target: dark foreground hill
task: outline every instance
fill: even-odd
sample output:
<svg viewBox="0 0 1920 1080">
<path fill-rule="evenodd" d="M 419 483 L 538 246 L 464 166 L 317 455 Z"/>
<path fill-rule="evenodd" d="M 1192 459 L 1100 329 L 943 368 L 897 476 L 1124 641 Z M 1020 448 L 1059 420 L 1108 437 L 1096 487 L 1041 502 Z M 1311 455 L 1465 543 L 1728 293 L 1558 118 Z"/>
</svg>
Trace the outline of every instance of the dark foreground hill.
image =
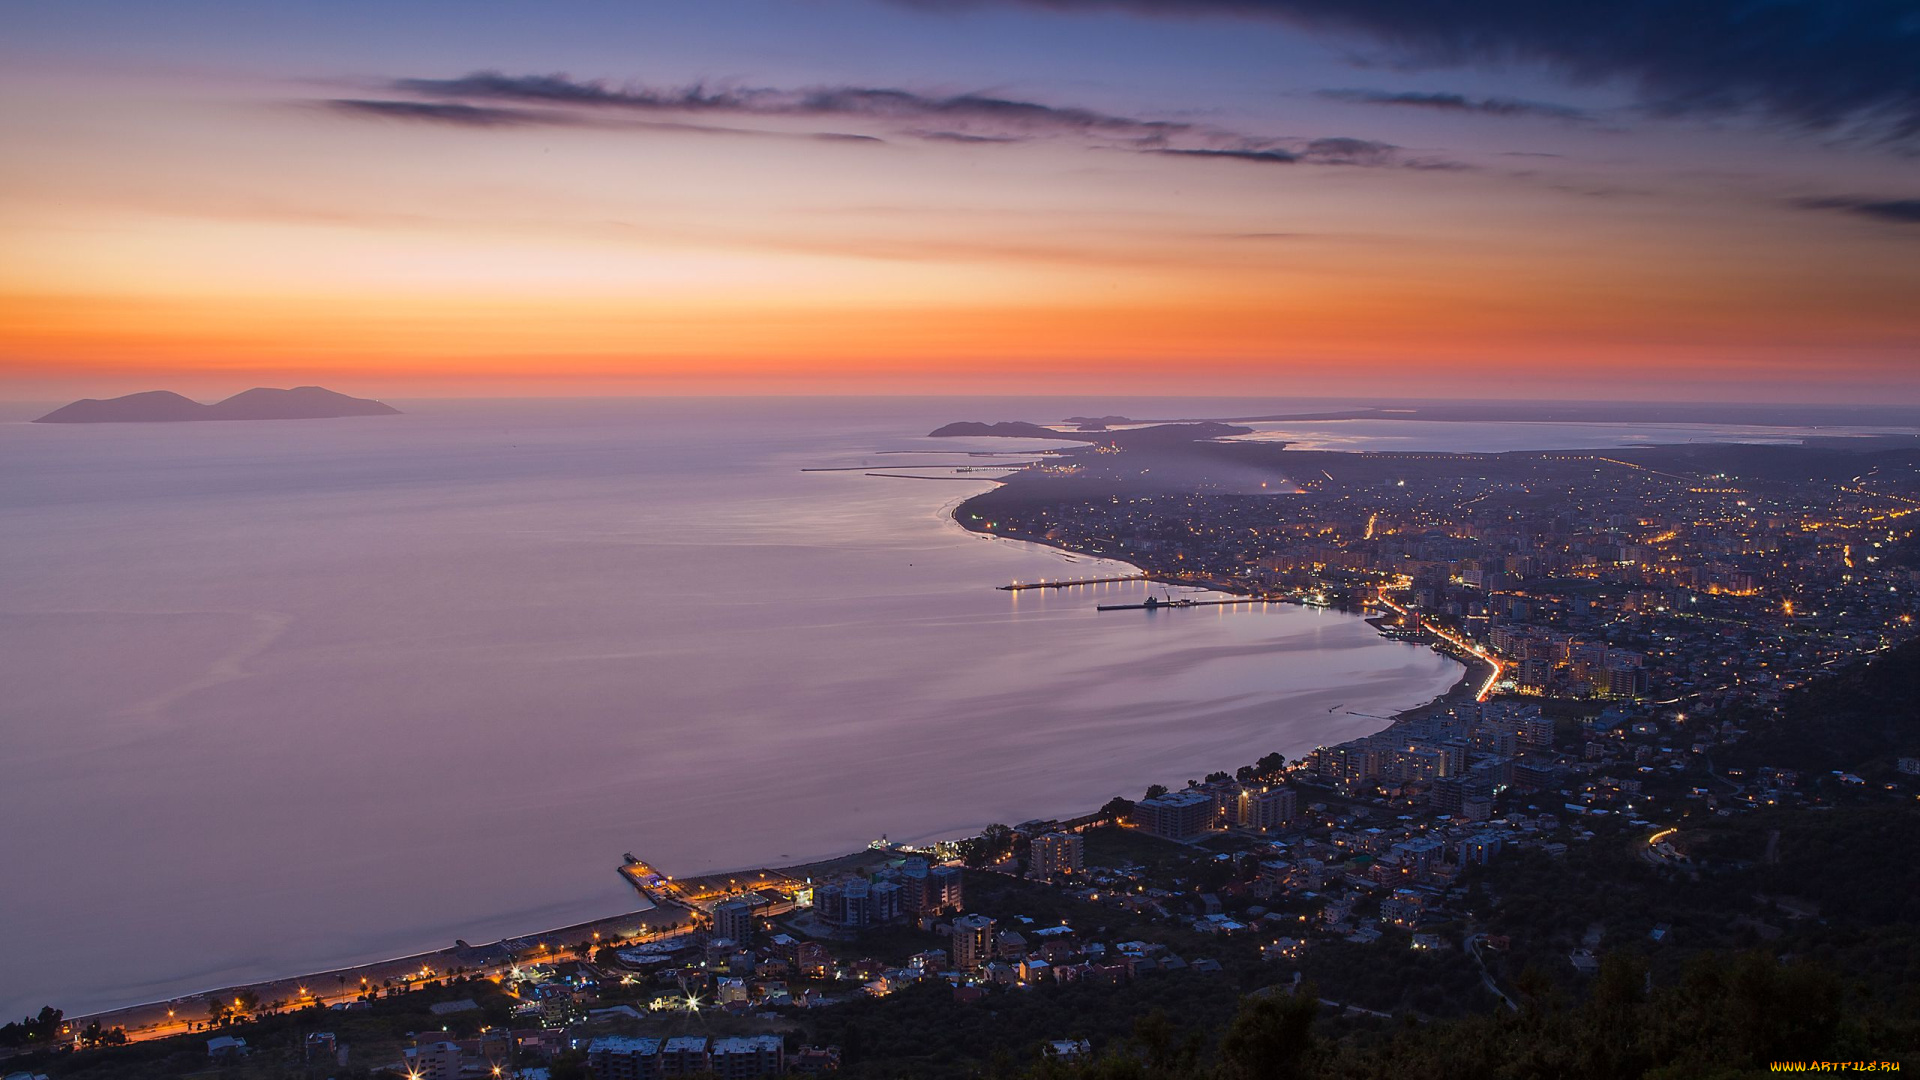
<svg viewBox="0 0 1920 1080">
<path fill-rule="evenodd" d="M 399 410 L 378 401 L 351 397 L 313 385 L 289 389 L 253 388 L 211 405 L 199 403 L 171 391 L 150 391 L 109 399 L 82 399 L 37 419 L 36 423 L 174 422 L 208 420 L 261 420 L 306 419 L 398 414 Z"/>
</svg>

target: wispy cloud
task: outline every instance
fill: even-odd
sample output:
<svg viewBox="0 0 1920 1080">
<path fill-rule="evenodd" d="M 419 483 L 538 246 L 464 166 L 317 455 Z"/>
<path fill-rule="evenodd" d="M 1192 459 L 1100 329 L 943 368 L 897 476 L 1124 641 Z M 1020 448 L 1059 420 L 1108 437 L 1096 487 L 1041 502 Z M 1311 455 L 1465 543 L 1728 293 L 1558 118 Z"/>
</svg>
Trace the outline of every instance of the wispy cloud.
<svg viewBox="0 0 1920 1080">
<path fill-rule="evenodd" d="M 1276 18 L 1311 30 L 1369 37 L 1402 66 L 1439 68 L 1530 63 L 1544 65 L 1581 84 L 1618 79 L 1634 88 L 1641 110 L 1657 116 L 1749 114 L 1771 125 L 1798 131 L 1841 134 L 1909 151 L 1920 150 L 1920 14 L 1911 0 L 1574 0 L 1546 3 L 1525 0 L 1063 0 L 901 0 L 911 6 L 932 9 L 962 9 L 1009 2 L 1060 11 L 1124 11 L 1172 17 L 1224 16 Z"/>
<path fill-rule="evenodd" d="M 390 120 L 436 123 L 467 127 L 492 127 L 542 125 L 566 122 L 565 118 L 526 110 L 460 104 L 368 99 L 334 99 L 324 103 L 327 107 L 345 114 Z"/>
<path fill-rule="evenodd" d="M 690 86 L 664 87 L 575 79 L 565 75 L 512 75 L 488 71 L 447 79 L 394 79 L 382 89 L 400 97 L 338 99 L 327 104 L 346 114 L 477 127 L 627 123 L 711 132 L 792 136 L 792 132 L 715 126 L 716 118 L 757 121 L 770 128 L 787 119 L 872 127 L 888 136 L 930 142 L 980 146 L 1050 140 L 1076 142 L 1089 148 L 1191 158 L 1217 158 L 1271 164 L 1301 164 L 1424 169 L 1465 167 L 1455 162 L 1411 156 L 1391 144 L 1349 137 L 1304 138 L 1263 136 L 1189 121 L 1125 115 L 982 93 L 941 94 L 886 87 L 837 86 L 796 88 Z M 851 141 L 883 141 L 880 135 L 855 131 L 817 131 L 804 137 Z"/>
<path fill-rule="evenodd" d="M 1163 155 L 1221 159 L 1273 165 L 1304 164 L 1380 168 L 1392 168 L 1462 170 L 1470 167 L 1458 162 L 1410 156 L 1400 147 L 1384 142 L 1345 137 L 1327 137 L 1301 141 L 1292 148 L 1159 148 L 1151 152 Z"/>
<path fill-rule="evenodd" d="M 1263 164 L 1293 164 L 1302 160 L 1301 155 L 1285 150 L 1265 150 L 1195 149 L 1166 148 L 1152 151 L 1160 155 L 1235 160 Z"/>
<path fill-rule="evenodd" d="M 692 86 L 664 88 L 573 79 L 564 75 L 513 76 L 497 72 L 479 72 L 453 79 L 399 79 L 392 84 L 393 90 L 439 99 L 573 106 L 644 113 L 706 113 L 769 117 L 848 118 L 931 126 L 938 138 L 1002 142 L 1075 133 L 1154 146 L 1201 129 L 1190 123 L 1121 116 L 1093 110 L 975 93 L 940 95 L 886 87 L 835 86 L 794 89 Z"/>
<path fill-rule="evenodd" d="M 1573 123 L 1591 123 L 1595 118 L 1589 111 L 1569 106 L 1504 98 L 1471 98 L 1455 92 L 1394 92 L 1366 89 L 1326 89 L 1316 92 L 1320 98 L 1354 104 L 1404 107 L 1499 117 L 1528 118 L 1544 118 Z"/>
<path fill-rule="evenodd" d="M 1904 225 L 1920 225 L 1920 198 L 1893 199 L 1854 197 L 1812 197 L 1793 200 L 1793 204 L 1800 209 L 1845 212 L 1883 222 Z"/>
<path fill-rule="evenodd" d="M 950 131 L 920 131 L 911 133 L 917 138 L 928 141 L 968 144 L 1002 144 L 1022 141 L 1015 137 L 970 134 Z"/>
<path fill-rule="evenodd" d="M 1400 163 L 1400 148 L 1383 142 L 1345 137 L 1311 139 L 1301 155 L 1308 159 L 1330 164 L 1367 166 Z"/>
</svg>

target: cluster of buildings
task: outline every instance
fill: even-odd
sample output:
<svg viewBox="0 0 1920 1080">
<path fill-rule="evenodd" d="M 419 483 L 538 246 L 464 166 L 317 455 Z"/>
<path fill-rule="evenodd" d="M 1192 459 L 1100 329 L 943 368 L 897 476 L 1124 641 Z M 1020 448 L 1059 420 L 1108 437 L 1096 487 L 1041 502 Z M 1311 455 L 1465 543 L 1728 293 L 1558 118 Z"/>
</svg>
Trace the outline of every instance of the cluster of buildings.
<svg viewBox="0 0 1920 1080">
<path fill-rule="evenodd" d="M 1218 827 L 1235 827 L 1262 833 L 1286 828 L 1297 817 L 1298 801 L 1294 788 L 1275 784 L 1250 784 L 1228 780 L 1220 780 L 1150 797 L 1136 803 L 1131 813 L 1131 823 L 1151 836 L 1178 841 L 1190 840 Z"/>
<path fill-rule="evenodd" d="M 783 1039 L 776 1035 L 720 1037 L 689 1035 L 666 1038 L 605 1036 L 593 1039 L 587 1046 L 587 1063 L 596 1080 L 655 1080 L 677 1076 L 711 1076 L 719 1080 L 738 1080 L 786 1073 L 789 1063 Z M 838 1069 L 838 1051 L 826 1048 L 805 1047 L 795 1057 L 795 1071 L 811 1073 Z"/>
<path fill-rule="evenodd" d="M 814 887 L 811 891 L 811 905 L 816 922 L 854 933 L 871 926 L 904 920 L 918 922 L 964 910 L 963 878 L 958 867 L 930 864 L 927 858 L 911 855 L 900 866 L 883 869 L 870 878 L 858 877 Z"/>
<path fill-rule="evenodd" d="M 464 1078 L 538 1076 L 522 1070 L 540 1070 L 557 1054 L 572 1047 L 563 1034 L 543 1029 L 488 1029 L 473 1037 L 459 1038 L 437 1031 L 416 1035 L 413 1045 L 406 1048 L 398 1065 L 386 1067 L 385 1071 L 415 1080 L 460 1080 Z M 307 1060 L 310 1065 L 321 1062 L 309 1037 Z"/>
<path fill-rule="evenodd" d="M 1508 788 L 1528 793 L 1554 787 L 1563 774 L 1556 755 L 1554 725 L 1536 705 L 1496 702 L 1452 702 L 1400 720 L 1380 732 L 1333 746 L 1316 748 L 1304 760 L 1303 772 L 1346 793 L 1390 788 L 1396 798 L 1424 794 L 1428 805 L 1441 812 L 1480 822 L 1492 817 L 1495 795 Z"/>
<path fill-rule="evenodd" d="M 1485 865 L 1516 849 L 1534 848 L 1554 857 L 1594 835 L 1577 819 L 1593 811 L 1581 807 L 1558 814 L 1511 810 L 1499 816 L 1442 807 L 1431 796 L 1433 786 L 1409 785 L 1406 790 L 1428 794 L 1407 799 L 1398 785 L 1365 787 L 1326 780 L 1302 762 L 1284 783 L 1271 785 L 1308 800 L 1286 826 L 1268 833 L 1236 855 L 1209 854 L 1209 838 L 1253 840 L 1245 828 L 1218 811 L 1212 823 L 1181 839 L 1193 846 L 1192 867 L 1226 859 L 1232 871 L 1209 891 L 1195 892 L 1193 882 L 1133 866 L 1093 868 L 1076 895 L 1082 900 L 1144 914 L 1205 934 L 1254 936 L 1266 960 L 1298 960 L 1316 940 L 1332 937 L 1363 945 L 1380 941 L 1391 928 L 1416 949 L 1458 948 L 1434 928 L 1460 919 L 1461 877 L 1470 867 Z M 1191 786 L 1174 801 L 1183 807 L 1201 806 L 1225 784 Z"/>
<path fill-rule="evenodd" d="M 1692 448 L 1490 454 L 1289 452 L 1276 460 L 1288 480 L 1254 494 L 1199 482 L 1192 491 L 1094 495 L 1037 473 L 993 495 L 993 530 L 1041 538 L 1070 550 L 1125 559 L 1160 577 L 1357 606 L 1387 603 L 1403 612 L 1407 631 L 1449 635 L 1500 660 L 1503 693 L 1646 704 L 1684 699 L 1692 712 L 1775 701 L 1824 665 L 1911 637 L 1920 575 L 1907 556 L 1920 507 L 1895 477 L 1866 474 L 1841 482 L 1798 478 L 1776 458 L 1786 449 L 1719 447 L 1703 466 Z M 1127 451 L 1100 462 L 1125 487 Z"/>
</svg>

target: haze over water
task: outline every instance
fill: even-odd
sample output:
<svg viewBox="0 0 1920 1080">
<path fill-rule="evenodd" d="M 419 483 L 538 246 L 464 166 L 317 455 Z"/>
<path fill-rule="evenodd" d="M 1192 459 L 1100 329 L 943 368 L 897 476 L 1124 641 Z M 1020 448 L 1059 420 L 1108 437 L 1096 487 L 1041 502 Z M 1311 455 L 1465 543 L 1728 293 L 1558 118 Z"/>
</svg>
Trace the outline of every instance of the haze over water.
<svg viewBox="0 0 1920 1080">
<path fill-rule="evenodd" d="M 0 856 L 11 883 L 0 895 L 0 1013 L 18 1015 L 50 1002 L 72 1013 L 552 926 L 637 906 L 613 869 L 628 849 L 680 874 L 834 856 L 881 834 L 914 841 L 1093 808 L 1109 797 L 1355 736 L 1451 685 L 1460 667 L 1420 647 L 1383 640 L 1356 617 L 1290 607 L 1095 613 L 1096 601 L 1145 595 L 1139 584 L 1009 595 L 990 587 L 1012 579 L 1099 575 L 1124 568 L 964 533 L 948 511 L 985 481 L 892 479 L 802 467 L 986 464 L 953 452 L 1022 448 L 999 440 L 925 440 L 922 433 L 950 419 L 1054 418 L 1058 402 L 821 401 L 399 402 L 407 416 L 333 421 L 58 427 L 0 423 L 0 681 L 3 685 Z M 1629 442 L 1645 430 L 1582 424 L 1585 446 Z M 1451 425 L 1459 449 L 1490 438 L 1488 425 Z"/>
</svg>

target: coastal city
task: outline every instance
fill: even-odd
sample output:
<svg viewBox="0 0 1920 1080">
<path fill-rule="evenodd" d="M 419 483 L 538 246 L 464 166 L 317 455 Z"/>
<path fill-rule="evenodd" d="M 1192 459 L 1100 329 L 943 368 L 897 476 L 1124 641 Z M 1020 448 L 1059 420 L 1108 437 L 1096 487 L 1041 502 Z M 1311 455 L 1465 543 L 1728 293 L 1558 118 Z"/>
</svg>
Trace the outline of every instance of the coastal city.
<svg viewBox="0 0 1920 1080">
<path fill-rule="evenodd" d="M 1749 1080 L 1774 1073 L 1920 1071 L 1920 0 L 708 0 L 27 2 L 0 13 L 0 1080 Z"/>
<path fill-rule="evenodd" d="M 1383 633 L 1457 656 L 1465 670 L 1450 693 L 1384 721 L 1379 732 L 1290 759 L 1277 753 L 1116 799 L 1077 818 L 1026 822 L 920 848 L 885 841 L 831 862 L 678 880 L 631 853 L 617 869 L 647 906 L 633 915 L 517 939 L 82 1018 L 48 1013 L 8 1027 L 11 1055 L 51 1042 L 103 1060 L 151 1048 L 244 1075 L 362 1075 L 427 1080 L 474 1076 L 652 1078 L 837 1072 L 878 1075 L 932 1052 L 882 1048 L 896 1001 L 949 1013 L 953 1026 L 1021 1014 L 1008 1067 L 1072 1066 L 1138 1043 L 1140 1031 L 1057 1009 L 1070 996 L 1227 1006 L 1247 989 L 1312 995 L 1325 1021 L 1363 1032 L 1479 1007 L 1518 1014 L 1557 986 L 1576 991 L 1617 948 L 1678 953 L 1719 941 L 1727 925 L 1763 942 L 1819 918 L 1817 901 L 1764 893 L 1705 917 L 1682 901 L 1594 906 L 1610 887 L 1711 889 L 1715 853 L 1756 814 L 1779 845 L 1773 816 L 1920 798 L 1920 757 L 1907 753 L 1860 772 L 1754 759 L 1755 736 L 1829 674 L 1908 644 L 1920 575 L 1909 516 L 1920 507 L 1911 477 L 1869 457 L 1840 459 L 1861 471 L 1829 483 L 1769 448 L 1493 455 L 1318 454 L 1259 448 L 1287 493 L 1126 491 L 1130 477 L 1236 447 L 1175 441 L 1132 457 L 1122 439 L 1050 456 L 954 511 L 968 528 L 1131 562 L 1157 583 L 1360 611 Z M 1198 618 L 1171 599 L 1107 617 Z M 1543 910 L 1537 888 L 1586 891 Z"/>
<path fill-rule="evenodd" d="M 1160 580 L 1390 613 L 1388 631 L 1438 639 L 1467 658 L 1499 666 L 1485 689 L 1509 696 L 1658 703 L 1701 718 L 1746 703 L 1771 704 L 1823 668 L 1910 638 L 1920 573 L 1913 546 L 1915 499 L 1912 450 L 1891 447 L 1891 457 L 1783 447 L 1673 447 L 1601 452 L 1362 454 L 1275 450 L 1253 444 L 1209 449 L 1267 453 L 1221 455 L 1215 465 L 1258 463 L 1298 490 L 1286 495 L 1228 490 L 1196 473 L 1193 490 L 1114 495 L 1170 456 L 1091 447 L 973 501 L 964 522 L 971 528 L 1135 563 Z M 1084 491 L 1098 477 L 1108 481 L 1096 495 Z"/>
</svg>

